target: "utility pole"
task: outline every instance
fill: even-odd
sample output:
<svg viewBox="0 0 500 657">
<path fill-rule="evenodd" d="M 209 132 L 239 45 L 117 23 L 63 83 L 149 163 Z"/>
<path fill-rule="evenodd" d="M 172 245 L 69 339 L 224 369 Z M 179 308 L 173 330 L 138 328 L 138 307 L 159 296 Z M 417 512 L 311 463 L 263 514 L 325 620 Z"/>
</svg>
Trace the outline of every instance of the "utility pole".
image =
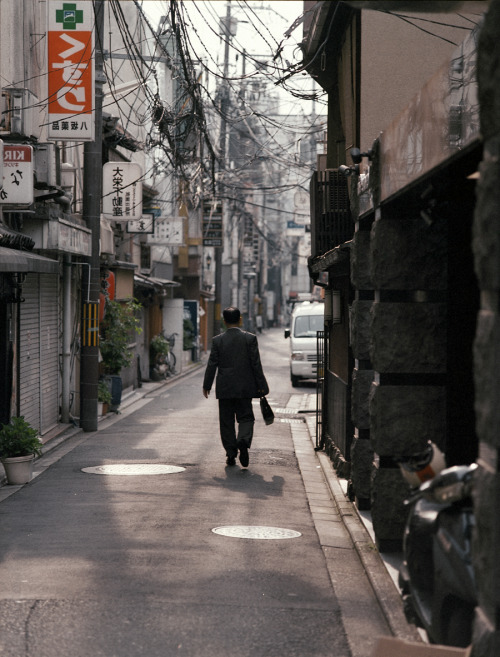
<svg viewBox="0 0 500 657">
<path fill-rule="evenodd" d="M 229 89 L 226 81 L 228 76 L 229 58 L 229 43 L 231 36 L 231 8 L 229 0 L 226 4 L 226 14 L 224 26 L 225 30 L 225 44 L 224 57 L 223 80 L 221 86 L 221 102 L 220 106 L 221 112 L 220 145 L 220 156 L 219 175 L 222 176 L 225 169 L 226 155 L 226 138 L 227 120 L 226 118 L 229 106 Z M 221 307 L 222 289 L 222 256 L 224 245 L 224 239 L 222 239 L 222 247 L 215 247 L 215 299 L 214 328 L 213 335 L 219 335 L 221 326 L 221 315 L 222 311 Z M 220 178 L 219 176 L 218 191 L 223 210 L 223 226 L 227 221 L 227 204 L 223 203 L 222 196 L 222 187 Z"/>
<path fill-rule="evenodd" d="M 104 0 L 94 0 L 95 40 L 95 109 L 94 113 L 95 129 L 95 138 L 93 142 L 86 142 L 84 146 L 83 214 L 87 226 L 91 231 L 91 253 L 87 263 L 87 280 L 82 289 L 80 379 L 80 426 L 85 432 L 96 431 L 98 426 L 97 399 L 99 368 L 98 356 L 99 352 L 99 313 L 100 269 L 99 254 L 101 199 L 102 193 L 102 102 L 104 77 L 103 66 Z"/>
</svg>

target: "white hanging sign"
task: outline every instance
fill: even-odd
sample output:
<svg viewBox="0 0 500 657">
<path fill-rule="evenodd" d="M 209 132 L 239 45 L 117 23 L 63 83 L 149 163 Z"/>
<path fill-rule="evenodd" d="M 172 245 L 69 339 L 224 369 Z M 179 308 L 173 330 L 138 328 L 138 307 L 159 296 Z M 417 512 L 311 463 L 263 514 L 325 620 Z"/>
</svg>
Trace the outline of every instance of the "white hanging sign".
<svg viewBox="0 0 500 657">
<path fill-rule="evenodd" d="M 34 202 L 33 155 L 33 150 L 32 146 L 21 144 L 9 144 L 5 143 L 3 151 L 3 187 L 0 192 L 0 203 L 4 204 L 13 205 L 29 206 Z"/>
<path fill-rule="evenodd" d="M 153 214 L 143 214 L 141 218 L 142 219 L 129 221 L 127 223 L 127 233 L 144 234 L 154 234 L 154 227 L 155 223 Z"/>
<path fill-rule="evenodd" d="M 143 172 L 140 164 L 132 162 L 109 162 L 103 165 L 103 197 L 102 212 L 105 217 L 120 222 L 125 222 L 131 220 L 140 220 L 142 216 L 142 180 Z"/>
<path fill-rule="evenodd" d="M 163 217 L 158 219 L 155 223 L 155 227 L 154 234 L 147 237 L 147 243 L 151 245 L 162 245 L 179 246 L 184 244 L 183 225 L 183 217 L 173 217 L 167 218 Z"/>
</svg>

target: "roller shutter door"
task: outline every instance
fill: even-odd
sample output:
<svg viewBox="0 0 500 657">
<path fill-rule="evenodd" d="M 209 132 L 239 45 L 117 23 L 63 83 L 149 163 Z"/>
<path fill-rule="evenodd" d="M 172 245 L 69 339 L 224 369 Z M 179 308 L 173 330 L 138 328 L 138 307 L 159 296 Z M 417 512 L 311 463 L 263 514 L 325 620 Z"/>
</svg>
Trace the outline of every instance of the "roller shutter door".
<svg viewBox="0 0 500 657">
<path fill-rule="evenodd" d="M 59 404 L 60 382 L 59 368 L 60 340 L 59 302 L 58 285 L 59 279 L 58 275 L 40 274 L 40 299 L 41 321 L 40 346 L 41 374 L 41 398 L 40 402 L 41 412 L 41 433 L 43 434 L 58 424 L 59 418 Z"/>
<path fill-rule="evenodd" d="M 23 289 L 24 303 L 21 304 L 20 333 L 20 412 L 42 435 L 55 426 L 59 418 L 59 341 L 58 276 L 49 274 L 28 274 Z"/>
</svg>

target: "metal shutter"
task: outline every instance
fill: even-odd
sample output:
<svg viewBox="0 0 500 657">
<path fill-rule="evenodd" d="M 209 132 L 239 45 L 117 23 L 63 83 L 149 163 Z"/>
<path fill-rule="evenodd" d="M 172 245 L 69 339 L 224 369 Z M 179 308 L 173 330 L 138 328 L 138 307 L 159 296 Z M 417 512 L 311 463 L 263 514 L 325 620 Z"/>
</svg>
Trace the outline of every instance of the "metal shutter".
<svg viewBox="0 0 500 657">
<path fill-rule="evenodd" d="M 40 359 L 39 355 L 40 347 L 39 340 L 40 336 L 39 291 L 39 276 L 35 274 L 27 274 L 23 289 L 24 302 L 20 304 L 20 357 L 19 361 L 20 385 L 20 414 L 35 428 L 40 432 Z"/>
<path fill-rule="evenodd" d="M 59 422 L 59 327 L 58 276 L 47 274 L 28 274 L 23 289 L 24 303 L 21 304 L 20 343 L 20 414 L 43 435 Z"/>
<path fill-rule="evenodd" d="M 40 274 L 40 354 L 41 376 L 40 401 L 41 417 L 41 433 L 43 434 L 58 424 L 59 418 L 59 401 L 60 379 L 59 372 L 60 334 L 58 280 L 59 276 L 48 274 Z"/>
</svg>

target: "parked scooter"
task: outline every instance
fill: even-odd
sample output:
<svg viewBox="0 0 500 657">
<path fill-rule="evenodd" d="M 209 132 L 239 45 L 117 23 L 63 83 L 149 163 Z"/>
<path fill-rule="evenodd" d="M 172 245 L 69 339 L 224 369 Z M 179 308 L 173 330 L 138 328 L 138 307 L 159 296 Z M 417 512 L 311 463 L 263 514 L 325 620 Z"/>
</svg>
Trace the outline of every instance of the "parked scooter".
<svg viewBox="0 0 500 657">
<path fill-rule="evenodd" d="M 403 598 L 406 620 L 424 629 L 432 643 L 461 647 L 467 647 L 471 642 L 474 611 L 476 604 L 476 588 L 471 556 L 471 544 L 474 519 L 471 495 L 473 474 L 478 465 L 456 466 L 442 470 L 439 474 L 421 484 L 407 502 L 411 506 L 405 529 L 403 542 L 404 560 L 399 573 L 399 584 Z"/>
</svg>

